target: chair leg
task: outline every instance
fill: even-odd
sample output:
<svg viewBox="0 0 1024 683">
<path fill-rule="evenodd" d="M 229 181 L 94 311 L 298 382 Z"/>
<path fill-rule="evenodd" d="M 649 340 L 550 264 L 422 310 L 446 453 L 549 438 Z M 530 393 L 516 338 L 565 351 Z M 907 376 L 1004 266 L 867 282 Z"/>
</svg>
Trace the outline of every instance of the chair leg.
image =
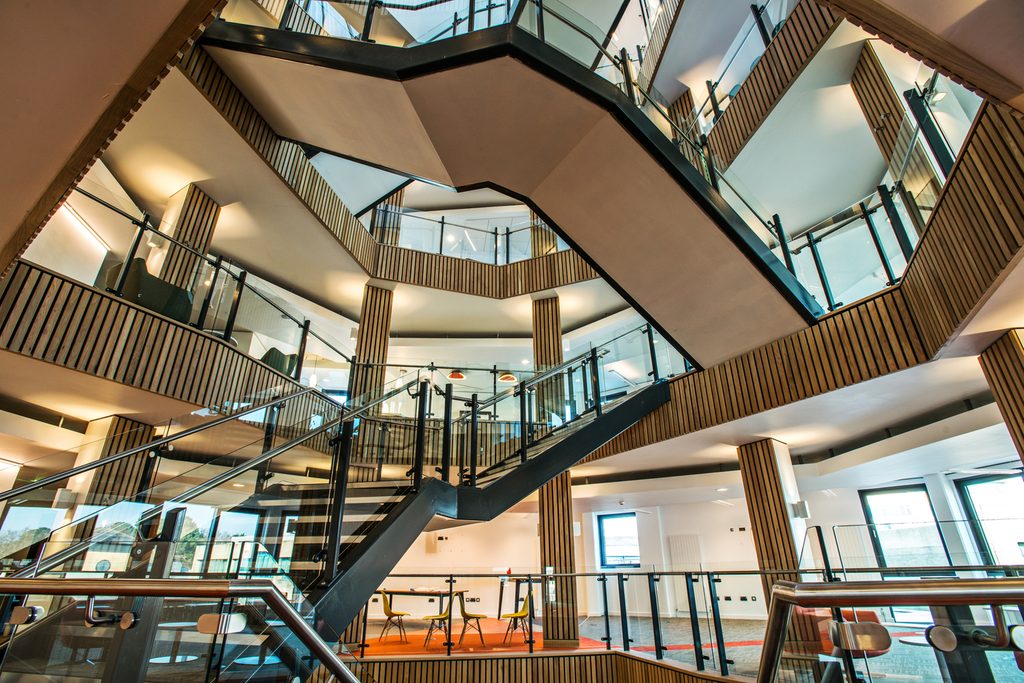
<svg viewBox="0 0 1024 683">
<path fill-rule="evenodd" d="M 509 621 L 507 625 L 505 634 L 503 640 L 503 644 L 508 643 L 511 637 L 512 629 L 515 620 L 514 618 Z"/>
<path fill-rule="evenodd" d="M 424 644 L 425 648 L 429 646 L 430 639 L 433 632 L 435 628 L 435 622 L 432 620 L 429 625 Z"/>
<path fill-rule="evenodd" d="M 460 638 L 458 644 L 458 648 L 462 646 L 465 634 L 466 634 L 468 620 L 463 619 L 462 629 L 460 634 Z"/>
<path fill-rule="evenodd" d="M 480 619 L 475 619 L 476 624 L 476 628 L 481 641 L 481 645 L 486 645 L 482 632 L 482 627 Z"/>
<path fill-rule="evenodd" d="M 401 642 L 408 642 L 403 617 L 399 616 L 397 620 Z"/>
<path fill-rule="evenodd" d="M 380 634 L 378 638 L 379 641 L 383 641 L 387 633 L 393 624 L 393 617 L 388 617 Z"/>
</svg>

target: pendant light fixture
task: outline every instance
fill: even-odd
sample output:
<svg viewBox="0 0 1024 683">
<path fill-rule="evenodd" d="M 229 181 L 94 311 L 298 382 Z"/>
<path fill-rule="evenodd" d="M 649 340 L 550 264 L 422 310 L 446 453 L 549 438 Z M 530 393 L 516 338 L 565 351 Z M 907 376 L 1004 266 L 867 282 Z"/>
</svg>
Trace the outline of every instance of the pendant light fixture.
<svg viewBox="0 0 1024 683">
<path fill-rule="evenodd" d="M 506 371 L 499 375 L 497 381 L 504 383 L 517 383 L 518 381 L 517 377 L 513 373 Z"/>
<path fill-rule="evenodd" d="M 456 369 L 452 369 L 447 375 L 447 379 L 455 381 L 464 380 L 466 376 L 461 370 Z"/>
</svg>

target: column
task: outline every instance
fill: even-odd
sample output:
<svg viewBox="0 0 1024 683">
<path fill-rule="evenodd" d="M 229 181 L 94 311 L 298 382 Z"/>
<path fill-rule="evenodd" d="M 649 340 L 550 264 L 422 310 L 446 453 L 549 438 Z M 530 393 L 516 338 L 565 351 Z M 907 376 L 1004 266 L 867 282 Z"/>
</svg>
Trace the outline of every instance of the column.
<svg viewBox="0 0 1024 683">
<path fill-rule="evenodd" d="M 387 197 L 372 210 L 371 221 L 371 233 L 380 244 L 396 246 L 399 242 L 401 218 L 401 213 L 404 206 L 404 187 Z"/>
<path fill-rule="evenodd" d="M 106 506 L 136 495 L 150 488 L 155 471 L 156 459 L 145 451 L 82 473 L 69 479 L 64 490 L 56 497 L 55 506 L 67 508 L 63 524 L 71 523 L 78 505 Z M 75 466 L 85 465 L 125 450 L 151 442 L 155 439 L 154 427 L 123 416 L 110 416 L 90 422 L 75 461 Z M 91 521 L 54 534 L 54 540 L 67 541 L 85 538 L 91 534 L 95 525 Z"/>
<path fill-rule="evenodd" d="M 763 571 L 792 571 L 792 574 L 777 574 L 762 577 L 766 608 L 769 604 L 772 585 L 778 580 L 799 581 L 799 550 L 806 534 L 806 522 L 793 514 L 793 504 L 800 500 L 789 450 L 785 443 L 770 438 L 739 446 L 738 454 L 743 486 L 759 568 Z M 793 616 L 787 638 L 787 667 L 805 671 L 816 680 L 820 680 L 821 668 L 817 662 L 816 653 L 820 650 L 819 621 L 830 618 L 829 612 L 818 613 L 797 610 Z"/>
<path fill-rule="evenodd" d="M 543 219 L 531 209 L 530 216 L 531 256 L 535 258 L 553 253 L 557 250 L 557 237 L 553 231 L 544 223 Z"/>
<path fill-rule="evenodd" d="M 393 291 L 371 282 L 364 287 L 356 344 L 355 357 L 349 383 L 350 400 L 378 390 L 385 385 L 385 371 L 391 323 Z M 368 465 L 376 461 L 377 427 L 372 420 L 363 420 L 360 429 L 360 433 L 352 445 L 352 462 L 358 465 L 349 468 L 349 482 L 376 480 L 376 470 Z M 366 634 L 361 634 L 365 606 L 342 633 L 341 642 L 350 645 L 357 645 Z"/>
<path fill-rule="evenodd" d="M 151 256 L 161 254 L 162 261 L 159 265 L 159 277 L 170 284 L 183 289 L 192 290 L 201 258 L 199 254 L 207 255 L 221 207 L 195 184 L 189 184 L 171 197 L 160 226 L 160 230 L 193 249 L 196 253 L 173 244 Z"/>
<path fill-rule="evenodd" d="M 979 358 L 983 371 L 1020 458 L 1024 461 L 1024 342 L 1021 337 L 1022 331 L 1017 329 L 1011 329 L 983 352 Z"/>
<path fill-rule="evenodd" d="M 541 570 L 546 573 L 573 573 L 575 569 L 571 483 L 569 471 L 564 471 L 539 489 L 539 525 Z M 545 647 L 578 647 L 579 642 L 576 583 L 574 578 L 555 578 L 542 584 L 540 600 L 543 614 L 543 638 Z M 556 296 L 533 300 L 533 341 L 534 369 L 540 371 L 561 364 L 563 357 L 559 300 Z M 539 422 L 548 423 L 547 417 L 553 413 L 564 415 L 564 394 L 561 379 L 555 378 L 550 383 L 537 388 L 536 402 Z"/>
<path fill-rule="evenodd" d="M 352 367 L 352 377 L 350 381 L 350 398 L 356 398 L 368 392 L 380 389 L 384 385 L 385 377 L 384 367 L 379 367 L 387 361 L 388 342 L 390 333 L 393 290 L 368 283 L 365 287 L 361 306 L 355 353 L 355 360 L 359 367 Z"/>
</svg>

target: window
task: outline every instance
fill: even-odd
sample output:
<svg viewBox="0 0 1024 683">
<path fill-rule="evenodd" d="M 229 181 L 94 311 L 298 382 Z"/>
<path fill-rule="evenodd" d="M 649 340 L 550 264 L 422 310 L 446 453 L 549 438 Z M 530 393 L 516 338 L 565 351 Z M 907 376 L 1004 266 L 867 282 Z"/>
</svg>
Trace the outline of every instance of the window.
<svg viewBox="0 0 1024 683">
<path fill-rule="evenodd" d="M 597 520 L 600 555 L 600 562 L 602 567 L 640 567 L 639 545 L 636 514 L 632 513 L 598 515 Z"/>
<path fill-rule="evenodd" d="M 971 522 L 971 527 L 986 564 L 1021 564 L 1024 560 L 1024 534 L 1020 522 L 1020 502 L 1024 497 L 1024 479 L 1019 475 L 987 476 L 957 481 L 957 486 Z"/>
<path fill-rule="evenodd" d="M 885 567 L 941 566 L 949 564 L 949 558 L 926 489 L 923 485 L 861 491 L 861 496 L 869 533 L 879 565 Z"/>
</svg>

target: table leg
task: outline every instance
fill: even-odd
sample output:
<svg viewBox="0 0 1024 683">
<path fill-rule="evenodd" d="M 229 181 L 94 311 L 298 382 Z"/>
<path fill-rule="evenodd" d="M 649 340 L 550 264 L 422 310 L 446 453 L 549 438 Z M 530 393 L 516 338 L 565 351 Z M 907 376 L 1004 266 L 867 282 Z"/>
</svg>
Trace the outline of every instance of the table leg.
<svg viewBox="0 0 1024 683">
<path fill-rule="evenodd" d="M 518 611 L 519 607 L 521 591 L 522 580 L 517 578 L 515 581 L 515 596 L 514 607 L 513 612 Z"/>
<path fill-rule="evenodd" d="M 498 607 L 497 611 L 496 618 L 500 620 L 502 611 L 503 597 L 505 586 L 506 580 L 503 578 L 499 580 L 499 586 Z"/>
</svg>

